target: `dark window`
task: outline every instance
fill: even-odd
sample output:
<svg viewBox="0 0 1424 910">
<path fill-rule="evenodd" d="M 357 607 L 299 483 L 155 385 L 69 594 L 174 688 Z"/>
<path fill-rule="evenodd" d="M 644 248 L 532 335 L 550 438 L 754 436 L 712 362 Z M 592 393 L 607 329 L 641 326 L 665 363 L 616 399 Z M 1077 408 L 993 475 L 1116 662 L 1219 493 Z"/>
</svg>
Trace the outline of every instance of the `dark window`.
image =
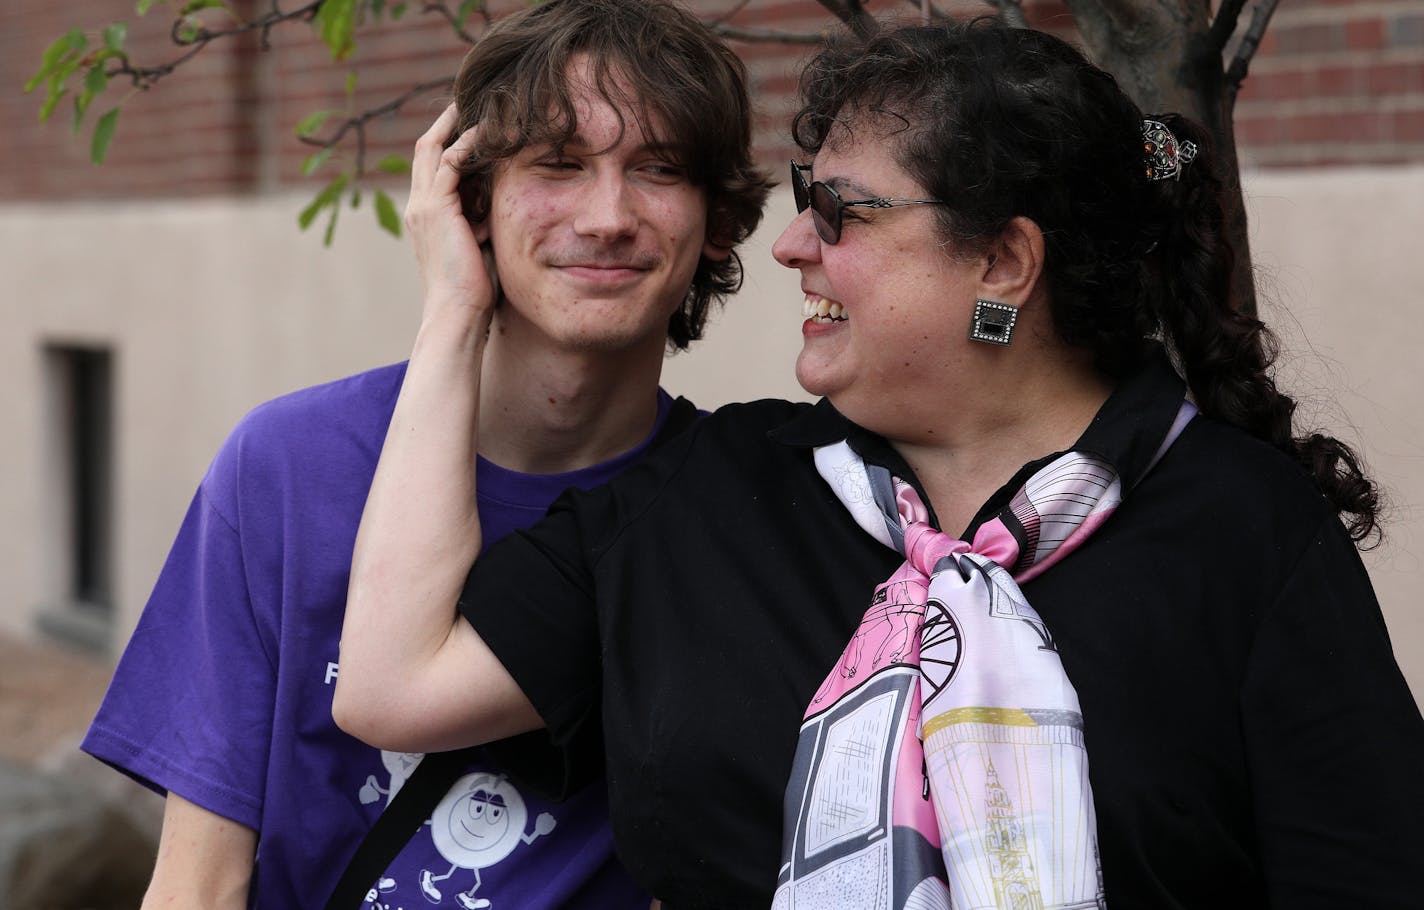
<svg viewBox="0 0 1424 910">
<path fill-rule="evenodd" d="M 52 380 L 57 467 L 62 489 L 56 508 L 62 510 L 61 522 L 62 564 L 67 564 L 64 597 L 76 607 L 106 615 L 112 612 L 114 599 L 112 585 L 112 549 L 113 357 L 105 348 L 53 346 L 47 350 L 48 369 Z"/>
</svg>

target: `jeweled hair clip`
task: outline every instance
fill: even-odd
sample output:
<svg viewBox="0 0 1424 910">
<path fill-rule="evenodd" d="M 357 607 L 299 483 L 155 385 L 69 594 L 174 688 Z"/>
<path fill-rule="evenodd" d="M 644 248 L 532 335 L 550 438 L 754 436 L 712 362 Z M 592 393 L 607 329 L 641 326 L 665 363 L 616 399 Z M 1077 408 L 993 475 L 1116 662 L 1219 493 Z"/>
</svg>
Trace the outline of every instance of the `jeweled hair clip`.
<svg viewBox="0 0 1424 910">
<path fill-rule="evenodd" d="M 1199 148 L 1191 141 L 1179 142 L 1173 133 L 1159 120 L 1145 119 L 1142 124 L 1142 130 L 1146 177 L 1153 181 L 1179 178 L 1183 168 L 1195 158 Z"/>
</svg>

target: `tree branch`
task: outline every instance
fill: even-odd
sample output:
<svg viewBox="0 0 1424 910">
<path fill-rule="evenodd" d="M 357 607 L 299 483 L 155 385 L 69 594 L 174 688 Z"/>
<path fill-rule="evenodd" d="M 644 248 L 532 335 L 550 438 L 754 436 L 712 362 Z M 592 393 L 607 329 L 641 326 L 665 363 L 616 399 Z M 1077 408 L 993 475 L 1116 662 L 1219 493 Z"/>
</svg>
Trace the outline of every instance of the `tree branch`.
<svg viewBox="0 0 1424 910">
<path fill-rule="evenodd" d="M 905 0 L 906 3 L 915 7 L 921 10 L 925 23 L 950 21 L 951 17 L 939 9 L 929 0 Z"/>
<path fill-rule="evenodd" d="M 456 13 L 450 9 L 445 2 L 425 2 L 422 8 L 422 13 L 429 13 L 434 12 L 440 14 L 448 23 L 457 36 L 468 43 L 473 44 L 477 41 L 477 37 L 465 30 Z M 480 7 L 487 25 L 489 23 L 489 15 L 484 3 Z"/>
<path fill-rule="evenodd" d="M 264 33 L 264 43 L 267 34 L 275 25 L 287 21 L 295 20 L 310 21 L 326 0 L 314 0 L 290 12 L 283 13 L 273 3 L 273 11 L 257 19 L 227 28 L 214 30 L 200 24 L 196 26 L 194 33 L 186 36 L 180 33 L 180 28 L 190 21 L 186 15 L 175 20 L 170 30 L 171 38 L 174 44 L 181 47 L 196 44 L 205 44 L 213 40 L 259 30 Z"/>
<path fill-rule="evenodd" d="M 454 77 L 450 76 L 426 81 L 416 85 L 400 95 L 378 106 L 346 119 L 339 124 L 336 129 L 325 138 L 316 138 L 308 136 L 299 137 L 303 143 L 323 149 L 336 147 L 350 131 L 356 133 L 356 177 L 365 176 L 366 137 L 365 130 L 368 123 L 377 118 L 395 112 L 412 100 L 426 93 L 442 88 L 449 89 L 453 87 Z"/>
<path fill-rule="evenodd" d="M 749 5 L 750 0 L 740 0 L 734 6 L 722 14 L 706 22 L 709 27 L 713 27 L 724 24 Z"/>
<path fill-rule="evenodd" d="M 817 45 L 824 41 L 824 33 L 795 33 L 772 29 L 761 29 L 730 26 L 719 22 L 709 23 L 710 29 L 715 33 L 729 39 L 751 43 L 778 43 L 804 45 Z"/>
<path fill-rule="evenodd" d="M 1026 30 L 1029 26 L 1024 13 L 1021 0 L 984 0 L 988 5 L 997 9 L 1000 18 L 1006 25 Z"/>
<path fill-rule="evenodd" d="M 1228 41 L 1237 28 L 1240 14 L 1247 0 L 1222 0 L 1207 37 L 1208 44 L 1218 56 L 1224 51 Z"/>
<path fill-rule="evenodd" d="M 863 38 L 868 36 L 877 28 L 877 24 L 872 16 L 865 10 L 861 0 L 817 0 L 821 5 L 849 27 L 857 35 Z"/>
<path fill-rule="evenodd" d="M 1128 48 L 1133 45 L 1137 33 L 1144 23 L 1160 22 L 1164 16 L 1177 20 L 1174 10 L 1187 4 L 1179 0 L 1173 3 L 1144 3 L 1139 0 L 1065 0 L 1073 19 L 1083 28 L 1083 20 L 1089 20 L 1089 26 L 1106 35 L 1114 35 L 1114 42 Z"/>
<path fill-rule="evenodd" d="M 803 45 L 814 45 L 822 43 L 825 37 L 823 32 L 809 33 L 796 33 L 774 29 L 730 26 L 728 22 L 749 5 L 750 0 L 741 0 L 723 13 L 704 22 L 715 33 L 727 39 L 751 43 L 777 43 Z"/>
<path fill-rule="evenodd" d="M 126 57 L 118 58 L 114 67 L 105 72 L 109 78 L 128 77 L 136 89 L 146 90 L 160 79 L 170 74 L 205 48 L 211 41 L 260 30 L 263 51 L 270 48 L 269 39 L 271 29 L 281 23 L 294 20 L 310 21 L 325 0 L 315 0 L 289 12 L 282 12 L 274 0 L 271 11 L 262 17 L 227 28 L 213 29 L 198 25 L 192 34 L 183 34 L 180 29 L 193 23 L 186 16 L 175 19 L 170 29 L 170 38 L 176 46 L 190 48 L 184 54 L 167 63 L 155 66 L 134 66 Z"/>
<path fill-rule="evenodd" d="M 1239 90 L 1247 75 L 1250 62 L 1258 48 L 1263 35 L 1280 0 L 1260 0 L 1253 9 L 1251 21 L 1226 72 L 1225 79 L 1228 104 L 1233 106 Z"/>
</svg>

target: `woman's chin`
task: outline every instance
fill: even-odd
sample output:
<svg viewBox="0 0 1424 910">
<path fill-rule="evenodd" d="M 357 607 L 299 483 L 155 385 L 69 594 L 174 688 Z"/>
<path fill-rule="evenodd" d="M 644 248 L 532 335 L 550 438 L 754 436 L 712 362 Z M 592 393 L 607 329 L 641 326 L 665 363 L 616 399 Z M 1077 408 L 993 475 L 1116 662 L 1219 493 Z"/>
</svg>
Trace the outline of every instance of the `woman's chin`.
<svg viewBox="0 0 1424 910">
<path fill-rule="evenodd" d="M 797 360 L 795 374 L 798 383 L 808 394 L 819 397 L 828 397 L 835 389 L 836 383 L 832 382 L 823 365 L 814 363 L 815 357 L 809 354 L 803 349 Z"/>
</svg>

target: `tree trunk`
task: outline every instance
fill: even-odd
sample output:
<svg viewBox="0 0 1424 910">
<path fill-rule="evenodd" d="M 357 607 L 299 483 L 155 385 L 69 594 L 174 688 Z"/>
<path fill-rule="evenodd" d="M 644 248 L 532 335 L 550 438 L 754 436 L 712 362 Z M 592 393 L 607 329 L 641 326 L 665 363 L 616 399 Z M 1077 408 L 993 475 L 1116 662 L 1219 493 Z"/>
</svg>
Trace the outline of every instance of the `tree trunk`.
<svg viewBox="0 0 1424 910">
<path fill-rule="evenodd" d="M 1210 8 L 1203 0 L 1066 0 L 1093 60 L 1116 77 L 1122 87 L 1147 115 L 1176 112 L 1199 122 L 1213 138 L 1212 157 L 1222 179 L 1226 240 L 1237 253 L 1230 289 L 1233 305 L 1248 315 L 1256 315 L 1255 288 L 1233 125 L 1234 95 L 1227 86 L 1220 50 L 1210 41 Z"/>
</svg>

